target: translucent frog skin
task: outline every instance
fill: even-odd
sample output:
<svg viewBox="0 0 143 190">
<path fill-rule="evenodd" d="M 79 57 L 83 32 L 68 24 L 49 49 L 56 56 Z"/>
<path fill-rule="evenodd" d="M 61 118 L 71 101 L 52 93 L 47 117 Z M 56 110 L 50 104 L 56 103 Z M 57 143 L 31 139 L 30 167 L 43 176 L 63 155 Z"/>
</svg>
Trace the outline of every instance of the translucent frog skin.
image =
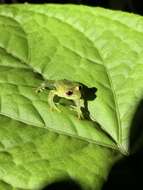
<svg viewBox="0 0 143 190">
<path fill-rule="evenodd" d="M 36 92 L 40 92 L 47 88 L 51 89 L 48 96 L 48 102 L 52 110 L 53 109 L 59 111 L 60 111 L 57 107 L 54 102 L 54 96 L 57 95 L 57 96 L 65 98 L 73 101 L 75 104 L 74 108 L 76 111 L 79 119 L 83 117 L 82 115 L 81 108 L 82 107 L 84 107 L 84 101 L 81 96 L 81 90 L 80 92 L 81 85 L 79 83 L 73 82 L 66 80 L 62 80 L 50 81 L 46 80 L 37 88 Z"/>
</svg>

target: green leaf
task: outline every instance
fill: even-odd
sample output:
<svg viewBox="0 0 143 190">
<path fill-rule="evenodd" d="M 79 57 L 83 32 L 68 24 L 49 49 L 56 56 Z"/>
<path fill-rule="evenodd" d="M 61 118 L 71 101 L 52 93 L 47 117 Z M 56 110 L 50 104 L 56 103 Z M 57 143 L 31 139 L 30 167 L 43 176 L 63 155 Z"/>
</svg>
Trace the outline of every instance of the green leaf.
<svg viewBox="0 0 143 190">
<path fill-rule="evenodd" d="M 71 178 L 78 182 L 85 189 L 101 189 L 102 184 L 106 179 L 110 168 L 120 154 L 128 153 L 130 126 L 137 104 L 141 100 L 143 91 L 142 83 L 143 61 L 142 55 L 143 47 L 143 18 L 136 15 L 102 9 L 83 6 L 66 5 L 30 5 L 0 6 L 0 115 L 0 189 L 39 189 L 46 185 L 61 179 Z M 88 109 L 90 114 L 91 120 L 79 120 L 75 111 L 71 110 L 68 105 L 57 105 L 62 112 L 51 111 L 47 99 L 49 91 L 38 94 L 35 93 L 35 89 L 44 79 L 55 80 L 67 79 L 67 80 L 79 82 L 89 87 L 97 87 L 96 98 L 88 102 Z"/>
<path fill-rule="evenodd" d="M 10 186 L 15 187 L 22 187 L 26 189 L 34 189 L 63 178 L 72 178 L 78 181 L 85 189 L 89 189 L 94 186 L 99 187 L 101 186 L 101 183 L 104 179 L 110 166 L 113 161 L 112 157 L 116 154 L 109 149 L 99 146 L 93 143 L 89 143 L 88 141 L 83 141 L 76 138 L 70 137 L 66 135 L 62 135 L 58 133 L 54 133 L 44 129 L 40 128 L 35 128 L 35 126 L 31 126 L 17 121 L 12 120 L 7 117 L 1 116 L 1 121 L 0 126 L 1 130 L 0 137 L 1 141 L 0 164 L 0 176 L 1 180 Z M 86 175 L 82 176 L 81 174 L 86 172 Z"/>
</svg>

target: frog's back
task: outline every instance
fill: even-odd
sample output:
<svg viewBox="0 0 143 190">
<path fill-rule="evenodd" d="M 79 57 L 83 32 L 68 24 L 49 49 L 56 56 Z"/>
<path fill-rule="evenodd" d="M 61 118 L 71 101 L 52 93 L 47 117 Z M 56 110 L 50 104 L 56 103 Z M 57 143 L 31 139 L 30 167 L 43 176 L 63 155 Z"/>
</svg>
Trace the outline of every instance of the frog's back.
<svg viewBox="0 0 143 190">
<path fill-rule="evenodd" d="M 73 88 L 77 86 L 79 84 L 75 82 L 74 82 L 64 79 L 63 80 L 59 80 L 55 81 L 55 87 L 60 87 L 61 86 L 69 88 Z"/>
</svg>

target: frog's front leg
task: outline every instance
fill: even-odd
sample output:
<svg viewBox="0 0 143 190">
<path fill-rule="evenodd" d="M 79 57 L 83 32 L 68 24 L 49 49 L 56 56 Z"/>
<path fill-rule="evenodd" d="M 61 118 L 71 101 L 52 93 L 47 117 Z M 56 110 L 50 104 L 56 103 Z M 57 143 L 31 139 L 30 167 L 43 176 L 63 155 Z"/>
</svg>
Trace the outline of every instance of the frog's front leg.
<svg viewBox="0 0 143 190">
<path fill-rule="evenodd" d="M 54 102 L 54 96 L 56 95 L 56 91 L 55 90 L 51 90 L 49 93 L 48 98 L 48 102 L 50 106 L 51 109 L 54 110 L 58 110 L 56 111 L 61 112 L 57 107 Z"/>
<path fill-rule="evenodd" d="M 78 119 L 84 118 L 83 117 L 83 113 L 82 115 L 81 107 L 84 107 L 84 100 L 82 99 L 77 100 L 75 101 L 76 109 L 78 115 Z"/>
</svg>

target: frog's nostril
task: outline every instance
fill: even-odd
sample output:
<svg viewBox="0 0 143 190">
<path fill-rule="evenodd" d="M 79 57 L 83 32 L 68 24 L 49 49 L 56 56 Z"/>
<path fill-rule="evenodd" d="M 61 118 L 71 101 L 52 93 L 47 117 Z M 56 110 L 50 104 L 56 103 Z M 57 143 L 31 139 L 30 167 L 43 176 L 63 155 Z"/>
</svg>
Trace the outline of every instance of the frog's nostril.
<svg viewBox="0 0 143 190">
<path fill-rule="evenodd" d="M 67 90 L 66 95 L 70 96 L 74 93 L 72 91 L 68 91 Z"/>
</svg>

